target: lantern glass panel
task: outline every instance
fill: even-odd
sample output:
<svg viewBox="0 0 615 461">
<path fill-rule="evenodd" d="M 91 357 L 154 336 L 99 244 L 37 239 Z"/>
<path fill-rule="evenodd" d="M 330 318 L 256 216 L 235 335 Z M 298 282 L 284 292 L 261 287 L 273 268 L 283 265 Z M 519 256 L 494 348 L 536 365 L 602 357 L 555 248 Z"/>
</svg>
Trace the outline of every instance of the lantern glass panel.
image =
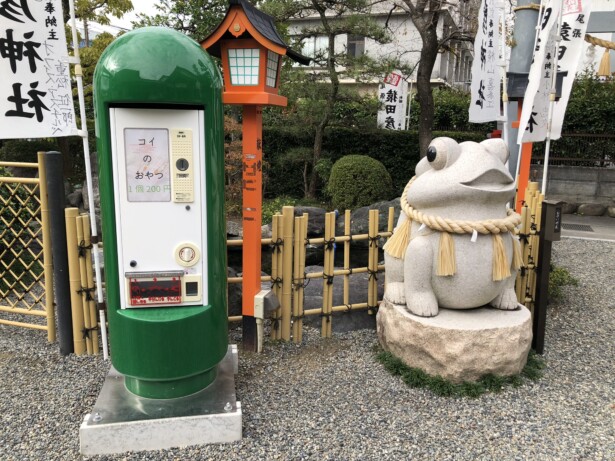
<svg viewBox="0 0 615 461">
<path fill-rule="evenodd" d="M 278 66 L 280 55 L 272 51 L 268 50 L 267 59 L 267 65 L 266 84 L 268 87 L 275 88 L 276 86 L 277 80 Z"/>
<path fill-rule="evenodd" d="M 237 85 L 254 86 L 259 84 L 259 59 L 260 49 L 229 49 L 228 52 L 230 77 L 232 85 Z"/>
</svg>

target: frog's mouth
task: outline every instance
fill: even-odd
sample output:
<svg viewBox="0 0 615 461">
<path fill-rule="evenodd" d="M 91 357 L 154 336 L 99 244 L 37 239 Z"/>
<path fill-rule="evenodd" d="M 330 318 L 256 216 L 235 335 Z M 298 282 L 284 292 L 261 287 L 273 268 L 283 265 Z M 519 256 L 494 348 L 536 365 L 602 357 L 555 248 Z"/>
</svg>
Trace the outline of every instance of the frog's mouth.
<svg viewBox="0 0 615 461">
<path fill-rule="evenodd" d="M 472 180 L 459 183 L 463 186 L 478 190 L 497 192 L 510 190 L 514 185 L 514 181 L 510 176 L 499 170 L 495 169 L 488 169 Z"/>
</svg>

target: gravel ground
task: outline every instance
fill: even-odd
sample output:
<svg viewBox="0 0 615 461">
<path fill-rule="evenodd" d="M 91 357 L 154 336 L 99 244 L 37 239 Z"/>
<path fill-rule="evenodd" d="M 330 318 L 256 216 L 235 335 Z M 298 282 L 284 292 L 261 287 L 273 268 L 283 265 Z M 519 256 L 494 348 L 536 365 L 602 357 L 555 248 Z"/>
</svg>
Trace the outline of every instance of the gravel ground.
<svg viewBox="0 0 615 461">
<path fill-rule="evenodd" d="M 615 243 L 566 239 L 554 244 L 554 263 L 567 268 L 580 282 L 578 287 L 565 287 L 565 299 L 549 308 L 545 347 L 546 371 L 541 380 L 474 399 L 455 399 L 436 397 L 427 390 L 407 388 L 398 377 L 390 376 L 374 358 L 375 331 L 365 330 L 336 335 L 330 340 L 320 340 L 317 330 L 306 330 L 304 344 L 266 344 L 266 353 L 259 355 L 240 352 L 240 369 L 236 389 L 243 408 L 243 440 L 236 443 L 88 458 L 94 460 L 267 460 L 278 459 L 349 460 L 464 459 L 599 460 L 615 460 L 615 334 Z M 49 345 L 43 332 L 0 326 L 0 460 L 80 460 L 78 430 L 84 414 L 92 409 L 109 366 L 101 358 L 59 356 L 56 343 Z M 231 341 L 238 341 L 237 333 L 231 333 Z"/>
</svg>

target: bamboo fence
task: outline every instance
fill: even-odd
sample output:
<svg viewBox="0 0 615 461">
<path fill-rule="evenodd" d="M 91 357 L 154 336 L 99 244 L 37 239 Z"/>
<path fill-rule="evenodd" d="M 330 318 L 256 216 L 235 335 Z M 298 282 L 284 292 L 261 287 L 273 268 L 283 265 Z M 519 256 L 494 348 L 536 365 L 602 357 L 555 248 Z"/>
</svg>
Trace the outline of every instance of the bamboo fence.
<svg viewBox="0 0 615 461">
<path fill-rule="evenodd" d="M 334 313 L 364 310 L 373 315 L 379 307 L 377 280 L 378 274 L 384 272 L 385 266 L 379 264 L 379 248 L 382 241 L 392 235 L 394 224 L 394 208 L 389 209 L 384 232 L 379 232 L 380 215 L 378 210 L 369 210 L 368 233 L 351 235 L 351 215 L 348 209 L 343 216 L 344 235 L 336 235 L 336 212 L 325 213 L 324 238 L 307 238 L 307 232 L 309 215 L 294 216 L 294 207 L 289 206 L 273 216 L 271 238 L 261 239 L 261 245 L 272 250 L 271 275 L 261 276 L 261 282 L 269 283 L 280 302 L 280 306 L 272 315 L 271 339 L 276 340 L 293 341 L 298 343 L 302 341 L 303 321 L 307 316 L 321 316 L 321 337 L 326 338 L 331 337 Z M 94 304 L 91 294 L 93 290 L 93 281 L 90 264 L 89 225 L 87 216 L 77 216 L 75 211 L 66 211 L 74 218 L 74 236 L 69 237 L 69 251 L 78 262 L 73 264 L 76 276 L 71 275 L 71 291 L 74 295 L 73 322 L 77 319 L 73 330 L 80 349 L 75 348 L 76 353 L 98 353 L 98 342 Z M 544 197 L 538 190 L 538 184 L 530 182 L 527 188 L 521 214 L 522 218 L 519 234 L 523 260 L 523 264 L 517 275 L 515 288 L 518 300 L 533 313 L 536 285 L 536 271 L 542 201 Z M 350 304 L 350 278 L 354 274 L 369 274 L 367 296 L 364 302 Z M 304 291 L 307 283 L 322 281 L 322 306 L 304 310 Z M 322 272 L 305 273 L 308 246 L 322 248 L 324 261 Z M 351 267 L 352 242 L 368 241 L 366 266 Z M 333 283 L 336 276 L 343 279 L 343 300 L 341 305 L 333 305 Z M 335 251 L 343 251 L 343 267 L 335 267 Z M 229 240 L 226 244 L 230 247 L 243 245 L 243 240 Z M 228 284 L 241 283 L 242 277 L 228 277 Z M 241 322 L 242 316 L 229 316 L 229 322 Z"/>
<path fill-rule="evenodd" d="M 537 182 L 530 182 L 526 188 L 525 197 L 521 212 L 522 221 L 520 226 L 519 235 L 523 260 L 523 264 L 518 272 L 515 286 L 518 302 L 525 305 L 533 315 L 536 296 L 536 267 L 538 259 L 539 243 L 539 233 L 541 229 L 541 218 L 542 202 L 544 199 L 544 195 L 540 193 Z"/>
<path fill-rule="evenodd" d="M 10 314 L 0 318 L 1 324 L 47 331 L 48 342 L 55 341 L 56 333 L 54 309 L 53 274 L 44 153 L 38 153 L 37 163 L 9 162 L 0 162 L 0 167 L 34 169 L 38 170 L 38 177 L 32 178 L 5 176 L 0 177 L 0 314 Z M 23 317 L 12 317 L 11 314 L 16 314 Z"/>
</svg>

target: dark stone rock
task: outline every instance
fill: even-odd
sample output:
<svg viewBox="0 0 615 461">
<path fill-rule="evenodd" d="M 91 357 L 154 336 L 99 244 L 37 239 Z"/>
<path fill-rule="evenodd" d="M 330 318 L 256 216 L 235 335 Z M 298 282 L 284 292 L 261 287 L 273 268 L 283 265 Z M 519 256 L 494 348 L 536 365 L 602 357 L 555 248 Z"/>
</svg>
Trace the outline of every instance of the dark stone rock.
<svg viewBox="0 0 615 461">
<path fill-rule="evenodd" d="M 228 316 L 237 316 L 242 314 L 242 283 L 228 283 Z M 227 277 L 237 277 L 237 272 L 233 268 L 229 267 L 227 269 Z"/>
<path fill-rule="evenodd" d="M 606 208 L 604 205 L 591 203 L 581 204 L 578 208 L 577 213 L 581 215 L 590 216 L 601 216 L 605 214 Z"/>
<path fill-rule="evenodd" d="M 68 194 L 66 198 L 66 204 L 68 207 L 72 207 L 81 208 L 83 204 L 83 196 L 81 188 L 76 190 Z"/>
<path fill-rule="evenodd" d="M 563 202 L 562 207 L 562 213 L 565 214 L 572 214 L 576 213 L 578 208 L 578 204 L 575 203 Z"/>
<path fill-rule="evenodd" d="M 375 315 L 369 315 L 366 309 L 354 311 L 334 313 L 332 331 L 342 332 L 360 329 L 375 329 Z M 369 275 L 365 273 L 351 275 L 349 279 L 349 304 L 363 303 L 367 301 Z M 304 291 L 304 310 L 322 308 L 322 296 L 324 279 L 311 279 Z M 343 276 L 336 276 L 333 280 L 333 306 L 343 305 Z M 312 315 L 304 317 L 304 323 L 317 328 L 321 327 L 321 316 Z M 377 275 L 378 281 L 378 299 L 382 299 L 384 288 L 384 272 Z M 323 266 L 307 266 L 306 273 L 322 272 Z"/>
<path fill-rule="evenodd" d="M 308 238 L 319 237 L 324 236 L 325 218 L 326 210 L 317 207 L 303 206 L 298 206 L 294 208 L 294 217 L 301 217 L 304 213 L 308 213 L 308 219 L 307 234 Z"/>
<path fill-rule="evenodd" d="M 368 206 L 357 209 L 351 213 L 351 235 L 367 234 L 369 229 L 369 210 L 374 209 L 379 210 L 379 232 L 383 232 L 387 230 L 389 209 L 390 207 L 394 207 L 394 226 L 396 225 L 400 212 L 400 197 L 390 201 L 378 202 Z M 344 235 L 344 219 L 342 214 L 337 220 L 336 231 L 336 235 Z M 368 240 L 355 242 L 353 244 L 360 246 L 369 246 Z M 379 243 L 381 247 L 383 243 L 382 239 Z"/>
<path fill-rule="evenodd" d="M 226 225 L 226 231 L 227 237 L 242 237 L 243 233 L 242 226 L 239 222 L 231 220 L 227 220 Z"/>
</svg>

